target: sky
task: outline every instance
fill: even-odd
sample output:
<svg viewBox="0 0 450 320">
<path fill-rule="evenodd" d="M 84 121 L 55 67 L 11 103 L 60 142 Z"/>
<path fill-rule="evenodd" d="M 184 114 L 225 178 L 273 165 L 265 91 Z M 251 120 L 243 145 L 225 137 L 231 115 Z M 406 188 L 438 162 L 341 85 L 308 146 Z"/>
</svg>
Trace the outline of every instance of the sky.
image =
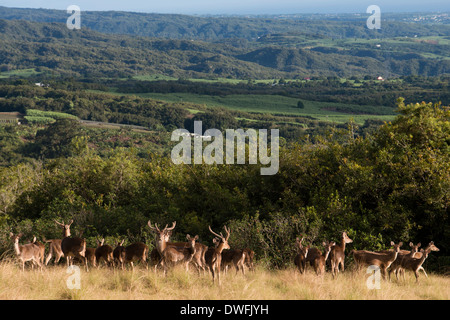
<svg viewBox="0 0 450 320">
<path fill-rule="evenodd" d="M 0 0 L 0 5 L 8 7 L 36 8 L 59 9 L 64 10 L 70 5 L 78 5 L 82 11 L 105 11 L 109 10 L 124 11 L 159 13 L 202 14 L 283 14 L 306 13 L 366 13 L 367 6 L 378 5 L 383 12 L 450 11 L 450 0 L 346 0 L 223 0 L 121 0 L 4 0 Z"/>
</svg>

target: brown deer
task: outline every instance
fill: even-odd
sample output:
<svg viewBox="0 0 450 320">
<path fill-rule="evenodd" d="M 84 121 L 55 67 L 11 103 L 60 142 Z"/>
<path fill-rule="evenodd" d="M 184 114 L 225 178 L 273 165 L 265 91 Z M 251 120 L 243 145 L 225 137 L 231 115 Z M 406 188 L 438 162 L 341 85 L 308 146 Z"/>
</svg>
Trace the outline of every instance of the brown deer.
<svg viewBox="0 0 450 320">
<path fill-rule="evenodd" d="M 162 256 L 164 268 L 164 274 L 168 274 L 167 273 L 168 268 L 173 266 L 179 263 L 184 263 L 185 267 L 187 273 L 189 269 L 189 264 L 193 258 L 196 252 L 196 248 L 195 244 L 197 239 L 198 239 L 198 235 L 191 237 L 188 233 L 186 237 L 188 241 L 186 246 L 181 250 L 177 247 L 168 245 L 162 253 Z"/>
<path fill-rule="evenodd" d="M 146 262 L 148 253 L 148 246 L 141 242 L 138 242 L 131 244 L 125 248 L 125 256 L 124 263 L 130 263 L 132 267 L 133 272 L 134 270 L 134 262 L 139 261 L 143 262 L 145 265 L 146 269 L 148 269 L 148 266 Z"/>
<path fill-rule="evenodd" d="M 44 240 L 44 242 L 49 243 L 49 252 L 45 260 L 45 265 L 49 265 L 48 264 L 52 257 L 54 257 L 54 264 L 57 264 L 64 255 L 62 251 L 61 246 L 62 239 L 52 239 L 50 240 Z"/>
<path fill-rule="evenodd" d="M 45 244 L 38 241 L 37 242 L 37 238 L 34 236 L 32 243 L 38 246 L 40 250 L 40 260 L 41 264 L 44 264 L 45 248 Z"/>
<path fill-rule="evenodd" d="M 345 254 L 345 250 L 346 244 L 352 243 L 354 241 L 353 240 L 349 238 L 346 232 L 342 233 L 341 241 L 340 245 L 336 245 L 332 247 L 329 256 L 331 265 L 331 269 L 333 277 L 335 277 L 339 272 L 339 268 L 340 266 L 342 273 L 344 270 Z"/>
<path fill-rule="evenodd" d="M 240 270 L 244 276 L 245 274 L 245 269 L 244 267 L 248 252 L 244 249 L 229 249 L 231 250 L 222 251 L 221 256 L 222 254 L 221 260 L 222 258 L 221 265 L 221 270 L 225 271 L 226 274 L 227 272 L 229 267 L 234 266 L 236 270 L 236 275 Z"/>
<path fill-rule="evenodd" d="M 419 280 L 419 274 L 418 272 L 431 251 L 439 251 L 439 249 L 435 246 L 433 241 L 429 243 L 429 245 L 424 249 L 420 249 L 421 256 L 420 258 L 412 257 L 406 257 L 402 260 L 401 267 L 406 270 L 410 270 L 414 272 L 416 278 L 416 282 L 420 281 Z M 403 272 L 403 278 L 405 281 L 405 276 Z"/>
<path fill-rule="evenodd" d="M 401 247 L 404 243 L 395 244 L 392 240 L 390 244 L 394 247 L 394 251 L 389 251 L 389 253 L 379 253 L 363 250 L 358 250 L 360 251 L 354 250 L 352 251 L 354 258 L 356 264 L 358 269 L 363 265 L 369 265 L 367 266 L 375 265 L 379 267 L 383 279 L 385 279 L 386 272 L 392 263 L 396 260 Z"/>
<path fill-rule="evenodd" d="M 113 255 L 113 249 L 110 245 L 104 244 L 105 239 L 103 237 L 102 240 L 98 242 L 98 246 L 95 251 L 95 255 L 98 268 L 100 265 L 101 260 L 105 261 L 105 262 L 108 266 L 112 265 L 114 260 Z"/>
<path fill-rule="evenodd" d="M 254 262 L 255 252 L 252 250 L 248 248 L 244 248 L 246 249 L 243 249 L 245 253 L 245 259 L 244 264 L 248 267 L 250 271 L 254 272 L 255 270 Z"/>
<path fill-rule="evenodd" d="M 297 267 L 300 274 L 304 273 L 306 269 L 306 265 L 309 249 L 310 251 L 310 245 L 306 246 L 306 247 L 302 245 L 302 241 L 304 240 L 303 236 L 300 240 L 297 236 L 296 241 L 296 248 L 298 253 L 297 254 L 294 259 L 294 263 Z"/>
<path fill-rule="evenodd" d="M 316 257 L 313 263 L 314 269 L 317 275 L 324 275 L 325 271 L 326 261 L 332 249 L 332 247 L 336 245 L 335 242 L 323 242 L 324 250 L 323 254 L 320 255 Z"/>
<path fill-rule="evenodd" d="M 123 271 L 124 268 L 125 254 L 125 247 L 123 246 L 125 239 L 122 240 L 122 241 L 118 243 L 113 251 L 114 264 L 120 266 Z"/>
<path fill-rule="evenodd" d="M 69 221 L 69 224 L 65 224 L 64 221 L 61 223 L 55 220 L 54 221 L 63 228 L 63 238 L 61 242 L 61 249 L 63 253 L 67 260 L 67 266 L 73 265 L 73 258 L 75 257 L 83 262 L 82 263 L 86 266 L 86 271 L 88 271 L 88 265 L 86 257 L 85 259 L 86 243 L 85 239 L 77 237 L 71 237 L 70 227 L 74 221 L 72 220 Z"/>
<path fill-rule="evenodd" d="M 215 246 L 214 248 L 209 248 L 205 255 L 205 260 L 208 267 L 211 272 L 213 280 L 213 283 L 215 283 L 215 277 L 217 273 L 217 277 L 219 285 L 221 285 L 220 272 L 222 256 L 222 251 L 226 249 L 230 249 L 228 241 L 230 235 L 230 231 L 225 225 L 224 228 L 227 235 L 224 237 L 222 233 L 218 234 L 213 231 L 209 225 L 209 231 L 218 238 L 213 238 L 213 242 Z"/>
<path fill-rule="evenodd" d="M 88 263 L 92 266 L 95 267 L 97 266 L 95 253 L 96 249 L 97 248 L 94 248 L 86 247 L 85 255 L 85 259 L 86 257 Z"/>
<path fill-rule="evenodd" d="M 404 276 L 404 274 L 402 266 L 403 261 L 405 258 L 414 257 L 417 252 L 419 251 L 419 247 L 421 246 L 421 242 L 416 245 L 414 245 L 411 241 L 409 244 L 410 248 L 411 246 L 411 251 L 404 250 L 400 250 L 398 254 L 397 258 L 391 265 L 389 269 L 389 280 L 393 271 L 396 276 L 397 281 L 398 279 L 398 274 L 402 272 Z M 379 251 L 375 251 L 377 252 L 382 253 L 389 253 L 389 250 L 383 250 Z"/>
<path fill-rule="evenodd" d="M 22 236 L 22 234 L 16 235 L 10 232 L 10 236 L 13 241 L 14 245 L 14 250 L 18 260 L 22 262 L 22 270 L 24 273 L 25 262 L 32 261 L 33 265 L 36 264 L 39 266 L 42 272 L 42 265 L 40 261 L 41 259 L 40 247 L 32 243 L 21 245 L 19 244 L 19 240 Z"/>
<path fill-rule="evenodd" d="M 162 253 L 167 246 L 172 246 L 177 248 L 181 250 L 188 245 L 186 242 L 169 242 L 172 231 L 176 225 L 176 220 L 169 229 L 167 224 L 164 229 L 160 230 L 157 224 L 153 227 L 149 219 L 148 224 L 149 228 L 155 232 L 157 236 L 156 243 L 156 248 L 151 251 L 150 258 L 154 266 L 155 264 L 155 269 L 163 264 Z M 202 270 L 204 271 L 206 266 L 205 259 L 205 253 L 208 247 L 200 243 L 197 242 L 195 243 L 196 249 L 195 253 L 191 261 L 196 267 L 198 271 Z"/>
</svg>

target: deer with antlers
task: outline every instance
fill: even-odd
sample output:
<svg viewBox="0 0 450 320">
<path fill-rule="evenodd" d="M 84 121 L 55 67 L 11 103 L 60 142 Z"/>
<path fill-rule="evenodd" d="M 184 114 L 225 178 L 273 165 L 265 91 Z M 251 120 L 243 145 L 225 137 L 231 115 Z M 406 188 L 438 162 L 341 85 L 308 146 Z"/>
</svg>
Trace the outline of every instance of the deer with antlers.
<svg viewBox="0 0 450 320">
<path fill-rule="evenodd" d="M 85 256 L 86 246 L 86 240 L 79 237 L 71 237 L 70 227 L 74 221 L 72 220 L 69 221 L 69 224 L 65 224 L 64 221 L 62 223 L 54 220 L 57 224 L 63 228 L 63 238 L 61 242 L 61 249 L 63 253 L 67 260 L 67 266 L 73 265 L 73 258 L 75 257 L 82 261 L 85 266 L 87 272 L 88 270 L 88 265 L 87 260 Z"/>
<path fill-rule="evenodd" d="M 226 249 L 230 249 L 228 241 L 230 235 L 230 231 L 225 225 L 224 228 L 226 234 L 224 237 L 222 233 L 218 234 L 213 231 L 209 225 L 209 231 L 218 238 L 213 238 L 213 243 L 215 244 L 215 248 L 209 248 L 205 255 L 205 260 L 208 267 L 211 272 L 213 280 L 213 283 L 215 283 L 215 277 L 217 273 L 218 284 L 221 285 L 220 273 L 222 257 L 222 251 Z"/>
<path fill-rule="evenodd" d="M 180 250 L 180 248 L 173 246 L 168 245 L 162 253 L 162 256 L 164 268 L 164 274 L 168 274 L 167 273 L 168 268 L 180 263 L 182 263 L 185 265 L 186 273 L 189 269 L 189 264 L 192 260 L 196 252 L 196 240 L 198 239 L 198 235 L 191 237 L 188 233 L 186 237 L 188 241 L 187 245 Z"/>
<path fill-rule="evenodd" d="M 22 271 L 24 271 L 25 266 L 25 262 L 32 261 L 33 265 L 35 264 L 39 266 L 42 271 L 41 256 L 41 252 L 39 247 L 33 243 L 22 245 L 19 244 L 19 240 L 22 236 L 22 234 L 14 235 L 11 231 L 10 236 L 13 241 L 14 245 L 14 250 L 17 257 L 22 263 Z"/>
<path fill-rule="evenodd" d="M 156 248 L 152 251 L 150 255 L 151 259 L 155 266 L 155 271 L 158 266 L 162 266 L 164 263 L 162 253 L 168 245 L 176 248 L 181 251 L 190 244 L 184 242 L 169 242 L 172 232 L 176 225 L 176 220 L 169 229 L 167 224 L 161 231 L 157 224 L 154 227 L 149 220 L 148 225 L 151 230 L 155 231 L 157 237 L 156 242 Z M 198 271 L 205 270 L 206 263 L 205 262 L 205 253 L 208 247 L 197 242 L 195 244 L 195 251 L 194 255 L 190 261 L 195 265 Z"/>
</svg>

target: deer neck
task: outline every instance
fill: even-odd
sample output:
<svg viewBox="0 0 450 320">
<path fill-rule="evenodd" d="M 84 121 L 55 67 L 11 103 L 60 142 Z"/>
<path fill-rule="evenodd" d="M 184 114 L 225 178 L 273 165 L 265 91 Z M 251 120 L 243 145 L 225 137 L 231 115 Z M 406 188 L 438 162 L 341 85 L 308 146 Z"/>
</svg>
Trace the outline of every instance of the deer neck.
<svg viewBox="0 0 450 320">
<path fill-rule="evenodd" d="M 157 243 L 157 249 L 161 255 L 164 250 L 165 250 L 167 246 L 167 242 L 163 240 L 158 240 Z"/>
<path fill-rule="evenodd" d="M 65 229 L 63 233 L 63 238 L 70 237 L 71 235 L 70 229 Z"/>
<path fill-rule="evenodd" d="M 14 249 L 17 256 L 20 256 L 21 255 L 20 244 L 19 246 L 18 242 L 14 242 Z"/>
<path fill-rule="evenodd" d="M 345 238 L 342 238 L 341 240 L 340 251 L 345 252 L 346 242 L 345 243 Z"/>
<path fill-rule="evenodd" d="M 325 251 L 323 254 L 323 256 L 325 260 L 326 261 L 331 251 L 332 250 L 327 250 L 329 251 Z"/>
</svg>

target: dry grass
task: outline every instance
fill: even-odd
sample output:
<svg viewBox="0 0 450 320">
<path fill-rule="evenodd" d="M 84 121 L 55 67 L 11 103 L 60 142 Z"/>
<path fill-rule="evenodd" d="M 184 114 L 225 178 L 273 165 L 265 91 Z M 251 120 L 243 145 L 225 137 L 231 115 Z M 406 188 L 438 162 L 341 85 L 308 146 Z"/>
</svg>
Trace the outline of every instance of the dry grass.
<svg viewBox="0 0 450 320">
<path fill-rule="evenodd" d="M 161 272 L 155 273 L 150 269 L 137 268 L 134 272 L 130 270 L 115 270 L 106 268 L 92 269 L 87 273 L 81 269 L 81 289 L 68 289 L 66 283 L 68 276 L 64 265 L 47 267 L 42 272 L 29 269 L 23 273 L 16 262 L 2 261 L 0 265 L 0 299 L 10 299 L 31 300 L 38 299 L 51 300 L 72 299 L 79 300 L 114 299 L 118 300 L 141 299 L 176 300 L 180 299 L 197 300 L 293 300 L 315 299 L 325 300 L 342 299 L 348 300 L 361 299 L 393 299 L 410 300 L 435 299 L 446 300 L 450 299 L 450 278 L 432 274 L 427 279 L 422 275 L 418 285 L 411 273 L 407 274 L 406 282 L 401 281 L 381 282 L 381 290 L 369 290 L 366 285 L 367 274 L 355 273 L 349 270 L 334 279 L 328 273 L 322 277 L 318 277 L 310 270 L 302 276 L 293 269 L 274 271 L 259 269 L 253 273 L 235 275 L 234 271 L 222 276 L 222 286 L 213 285 L 210 274 L 200 275 L 195 272 L 188 273 L 180 269 L 175 269 L 165 277 Z"/>
</svg>

